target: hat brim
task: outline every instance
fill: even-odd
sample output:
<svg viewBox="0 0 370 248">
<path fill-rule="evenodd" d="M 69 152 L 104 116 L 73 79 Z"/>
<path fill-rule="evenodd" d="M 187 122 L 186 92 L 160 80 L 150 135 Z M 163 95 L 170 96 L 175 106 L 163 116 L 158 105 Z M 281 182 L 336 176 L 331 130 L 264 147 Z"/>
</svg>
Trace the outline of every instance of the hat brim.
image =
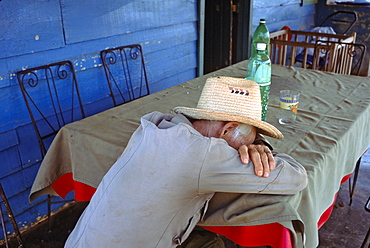
<svg viewBox="0 0 370 248">
<path fill-rule="evenodd" d="M 240 115 L 234 114 L 230 114 L 222 112 L 193 108 L 183 107 L 177 107 L 173 109 L 176 113 L 180 113 L 195 119 L 217 120 L 220 121 L 235 121 L 246 124 L 251 125 L 257 128 L 261 134 L 269 136 L 277 139 L 281 139 L 285 136 L 276 128 L 272 125 L 266 122 L 257 120 Z"/>
</svg>

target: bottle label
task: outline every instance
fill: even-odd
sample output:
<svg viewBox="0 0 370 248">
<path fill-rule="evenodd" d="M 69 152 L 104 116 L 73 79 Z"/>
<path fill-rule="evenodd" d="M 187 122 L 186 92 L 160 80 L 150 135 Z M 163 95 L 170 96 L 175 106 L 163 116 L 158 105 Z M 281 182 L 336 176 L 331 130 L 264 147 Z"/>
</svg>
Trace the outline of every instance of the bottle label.
<svg viewBox="0 0 370 248">
<path fill-rule="evenodd" d="M 271 82 L 266 82 L 268 83 L 258 83 L 259 86 L 267 86 L 271 85 Z"/>
<path fill-rule="evenodd" d="M 262 64 L 260 65 L 259 65 L 255 73 L 254 77 L 254 81 L 258 82 L 257 83 L 269 81 L 271 80 L 271 65 L 269 64 Z"/>
</svg>

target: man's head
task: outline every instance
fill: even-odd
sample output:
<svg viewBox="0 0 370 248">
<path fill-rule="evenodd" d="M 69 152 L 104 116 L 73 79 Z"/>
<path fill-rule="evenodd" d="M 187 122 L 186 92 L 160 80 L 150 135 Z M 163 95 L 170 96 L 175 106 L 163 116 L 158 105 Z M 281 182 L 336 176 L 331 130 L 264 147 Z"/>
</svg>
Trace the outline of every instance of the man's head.
<svg viewBox="0 0 370 248">
<path fill-rule="evenodd" d="M 206 82 L 196 108 L 177 107 L 173 110 L 177 113 L 181 113 L 193 119 L 202 120 L 207 120 L 218 121 L 213 124 L 212 132 L 217 132 L 214 130 L 219 125 L 223 126 L 218 128 L 219 135 L 226 131 L 225 135 L 231 135 L 234 129 L 242 124 L 244 124 L 252 126 L 252 132 L 256 132 L 256 128 L 258 132 L 268 136 L 280 139 L 284 137 L 280 131 L 270 124 L 261 120 L 261 103 L 260 92 L 258 84 L 253 81 L 240 78 L 222 77 L 214 77 L 212 78 L 208 78 Z M 226 123 L 230 123 L 230 125 L 221 125 Z"/>
<path fill-rule="evenodd" d="M 245 124 L 232 121 L 223 121 L 201 120 L 194 120 L 193 123 L 194 128 L 203 135 L 207 137 L 212 137 L 221 138 L 227 141 L 230 146 L 237 149 L 242 145 L 248 145 L 253 143 L 256 137 L 256 128 L 250 125 Z"/>
</svg>

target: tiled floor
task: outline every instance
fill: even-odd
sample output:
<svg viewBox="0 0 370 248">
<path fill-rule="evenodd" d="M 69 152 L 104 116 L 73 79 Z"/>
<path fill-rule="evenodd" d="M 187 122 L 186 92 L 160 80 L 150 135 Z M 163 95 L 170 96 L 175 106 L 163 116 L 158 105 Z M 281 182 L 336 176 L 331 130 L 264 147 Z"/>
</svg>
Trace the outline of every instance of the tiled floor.
<svg viewBox="0 0 370 248">
<path fill-rule="evenodd" d="M 370 212 L 366 212 L 364 208 L 365 203 L 370 195 L 370 146 L 368 153 L 363 157 L 353 202 L 351 206 L 348 205 L 349 201 L 348 182 L 344 183 L 341 188 L 331 217 L 319 231 L 320 239 L 320 244 L 318 248 L 356 248 L 360 247 L 370 225 Z M 77 203 L 55 215 L 52 219 L 53 230 L 49 233 L 47 223 L 42 223 L 28 232 L 23 234 L 24 244 L 24 248 L 62 248 L 65 241 L 85 206 L 85 203 Z M 239 248 L 241 247 L 226 240 L 226 248 Z M 10 247 L 18 247 L 14 242 Z"/>
</svg>

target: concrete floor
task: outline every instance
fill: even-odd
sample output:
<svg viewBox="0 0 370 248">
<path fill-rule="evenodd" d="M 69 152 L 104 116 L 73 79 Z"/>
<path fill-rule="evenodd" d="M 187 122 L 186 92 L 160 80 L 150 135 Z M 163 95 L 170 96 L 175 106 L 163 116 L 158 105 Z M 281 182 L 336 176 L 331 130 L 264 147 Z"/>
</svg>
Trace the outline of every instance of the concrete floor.
<svg viewBox="0 0 370 248">
<path fill-rule="evenodd" d="M 368 152 L 364 155 L 360 166 L 359 175 L 353 199 L 352 205 L 349 207 L 349 182 L 344 183 L 341 187 L 333 212 L 330 218 L 319 231 L 320 239 L 320 243 L 319 248 L 333 248 L 337 247 L 344 248 L 360 248 L 363 241 L 370 226 L 370 212 L 367 212 L 364 208 L 366 202 L 370 196 L 370 146 Z M 370 247 L 370 240 L 368 240 L 366 247 Z"/>
<path fill-rule="evenodd" d="M 370 146 L 368 153 L 363 157 L 352 205 L 349 206 L 348 182 L 342 184 L 338 196 L 333 212 L 330 218 L 319 231 L 320 241 L 319 248 L 356 248 L 361 246 L 367 231 L 370 226 L 370 212 L 365 211 L 364 206 L 367 200 L 370 196 Z M 87 204 L 79 202 L 69 206 L 69 207 L 52 217 L 52 229 L 50 233 L 48 230 L 48 222 L 41 223 L 30 230 L 22 234 L 24 248 L 62 248 L 66 239 L 73 228 L 79 216 Z M 241 247 L 223 238 L 224 243 L 226 244 L 226 248 L 241 248 Z M 18 247 L 17 243 L 13 242 L 9 245 L 12 248 Z"/>
</svg>

